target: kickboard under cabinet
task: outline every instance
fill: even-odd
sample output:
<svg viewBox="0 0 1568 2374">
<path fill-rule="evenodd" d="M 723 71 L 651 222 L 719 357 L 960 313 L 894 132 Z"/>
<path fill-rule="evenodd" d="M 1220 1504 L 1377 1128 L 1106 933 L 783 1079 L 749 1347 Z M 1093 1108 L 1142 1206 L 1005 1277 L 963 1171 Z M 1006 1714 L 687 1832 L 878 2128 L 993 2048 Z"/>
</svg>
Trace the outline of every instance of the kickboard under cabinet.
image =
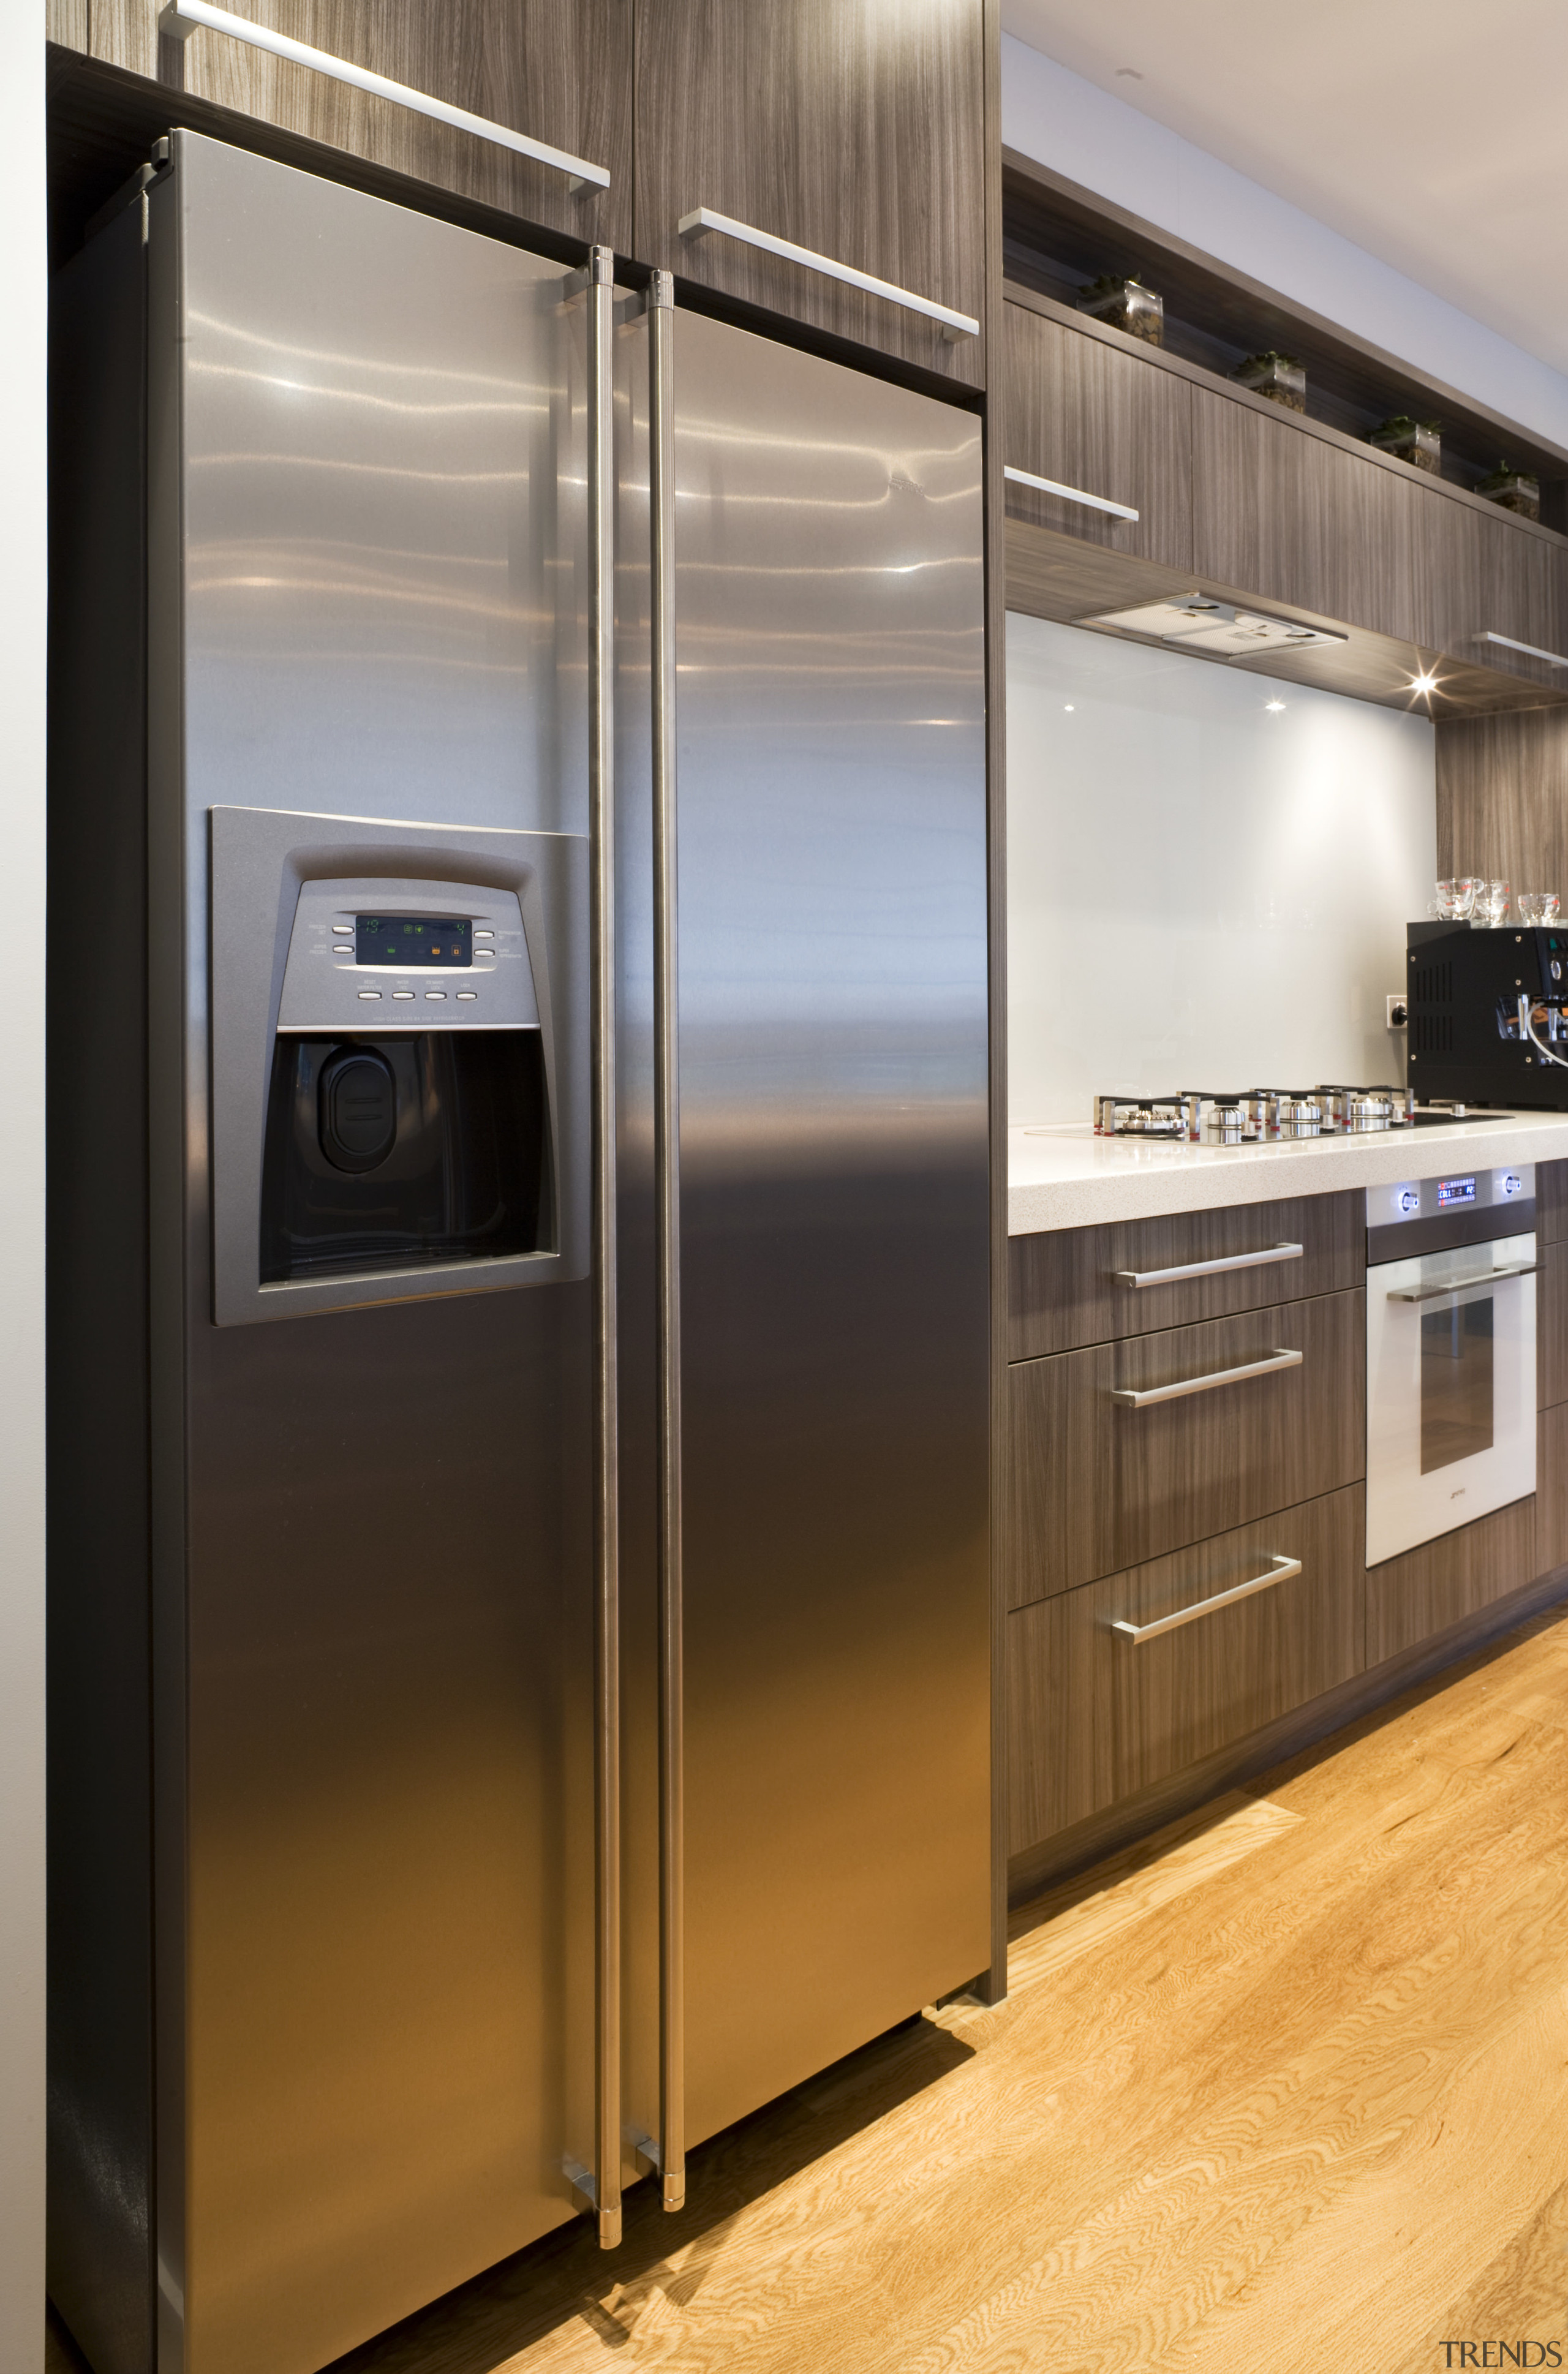
<svg viewBox="0 0 1568 2374">
<path fill-rule="evenodd" d="M 1364 1488 L 1359 1483 L 1016 1612 L 1008 1619 L 1009 1851 L 1013 1855 L 1214 1753 L 1362 1673 L 1364 1650 Z M 1262 1587 L 1214 1604 L 1222 1595 L 1267 1576 Z M 1193 1612 L 1189 1620 L 1149 1632 L 1167 1616 Z M 1142 1639 L 1114 1628 L 1119 1622 L 1146 1631 Z"/>
<path fill-rule="evenodd" d="M 1016 1609 L 1355 1482 L 1364 1474 L 1364 1291 L 1355 1289 L 1013 1365 L 1009 1370 L 1009 1605 Z M 1232 1381 L 1136 1406 L 1114 1397 L 1216 1378 Z"/>
</svg>

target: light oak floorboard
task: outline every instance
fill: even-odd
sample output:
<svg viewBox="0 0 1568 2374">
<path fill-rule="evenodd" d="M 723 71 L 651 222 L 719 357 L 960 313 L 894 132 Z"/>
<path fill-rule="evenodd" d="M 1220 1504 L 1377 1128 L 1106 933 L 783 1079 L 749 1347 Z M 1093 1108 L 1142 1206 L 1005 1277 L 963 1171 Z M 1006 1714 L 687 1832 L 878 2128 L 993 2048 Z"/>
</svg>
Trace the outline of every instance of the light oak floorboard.
<svg viewBox="0 0 1568 2374">
<path fill-rule="evenodd" d="M 582 2374 L 608 2366 L 704 2374 L 1101 2374 L 1158 2367 L 1184 2374 L 1327 2374 L 1355 2364 L 1410 2374 L 1444 2364 L 1444 2339 L 1568 2339 L 1568 1616 L 1548 1616 L 1480 1659 L 1015 1914 L 1007 2001 L 949 2003 L 870 2047 L 694 2154 L 688 2212 L 666 2218 L 643 2186 L 628 2196 L 627 2243 L 609 2258 L 578 2227 L 550 2238 L 342 2362 L 347 2374 Z"/>
</svg>

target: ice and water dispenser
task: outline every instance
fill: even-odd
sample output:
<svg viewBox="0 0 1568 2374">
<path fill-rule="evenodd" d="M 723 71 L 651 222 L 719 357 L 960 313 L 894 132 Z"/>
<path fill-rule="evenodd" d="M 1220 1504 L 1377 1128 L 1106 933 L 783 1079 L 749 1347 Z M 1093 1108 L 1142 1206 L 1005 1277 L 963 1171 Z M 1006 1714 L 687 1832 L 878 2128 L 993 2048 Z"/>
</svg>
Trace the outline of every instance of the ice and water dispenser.
<svg viewBox="0 0 1568 2374">
<path fill-rule="evenodd" d="M 577 836 L 386 825 L 246 808 L 211 811 L 214 1316 L 220 1324 L 446 1291 L 474 1291 L 586 1274 L 586 847 Z"/>
</svg>

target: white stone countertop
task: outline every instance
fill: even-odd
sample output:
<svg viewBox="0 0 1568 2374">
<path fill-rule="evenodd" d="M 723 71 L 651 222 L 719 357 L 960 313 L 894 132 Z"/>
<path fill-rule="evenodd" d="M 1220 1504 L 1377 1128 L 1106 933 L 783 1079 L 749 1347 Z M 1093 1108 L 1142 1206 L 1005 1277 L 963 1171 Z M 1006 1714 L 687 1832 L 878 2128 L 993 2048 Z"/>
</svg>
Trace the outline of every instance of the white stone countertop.
<svg viewBox="0 0 1568 2374">
<path fill-rule="evenodd" d="M 1096 1138 L 1090 1124 L 1009 1130 L 1009 1234 L 1030 1234 L 1284 1197 L 1397 1183 L 1466 1167 L 1498 1167 L 1568 1158 L 1568 1111 L 1456 1122 L 1372 1134 L 1226 1147 Z"/>
</svg>

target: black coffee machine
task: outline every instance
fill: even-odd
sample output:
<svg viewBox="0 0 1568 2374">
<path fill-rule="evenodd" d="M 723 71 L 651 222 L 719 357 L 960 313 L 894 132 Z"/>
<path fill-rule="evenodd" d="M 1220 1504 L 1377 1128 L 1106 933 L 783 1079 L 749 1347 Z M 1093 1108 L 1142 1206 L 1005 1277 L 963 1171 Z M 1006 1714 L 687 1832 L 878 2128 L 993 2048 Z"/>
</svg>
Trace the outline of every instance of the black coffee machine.
<svg viewBox="0 0 1568 2374">
<path fill-rule="evenodd" d="M 1487 926 L 1435 922 L 1408 925 L 1409 1086 L 1422 1102 L 1451 1101 L 1475 1106 L 1568 1110 L 1568 926 Z"/>
</svg>

